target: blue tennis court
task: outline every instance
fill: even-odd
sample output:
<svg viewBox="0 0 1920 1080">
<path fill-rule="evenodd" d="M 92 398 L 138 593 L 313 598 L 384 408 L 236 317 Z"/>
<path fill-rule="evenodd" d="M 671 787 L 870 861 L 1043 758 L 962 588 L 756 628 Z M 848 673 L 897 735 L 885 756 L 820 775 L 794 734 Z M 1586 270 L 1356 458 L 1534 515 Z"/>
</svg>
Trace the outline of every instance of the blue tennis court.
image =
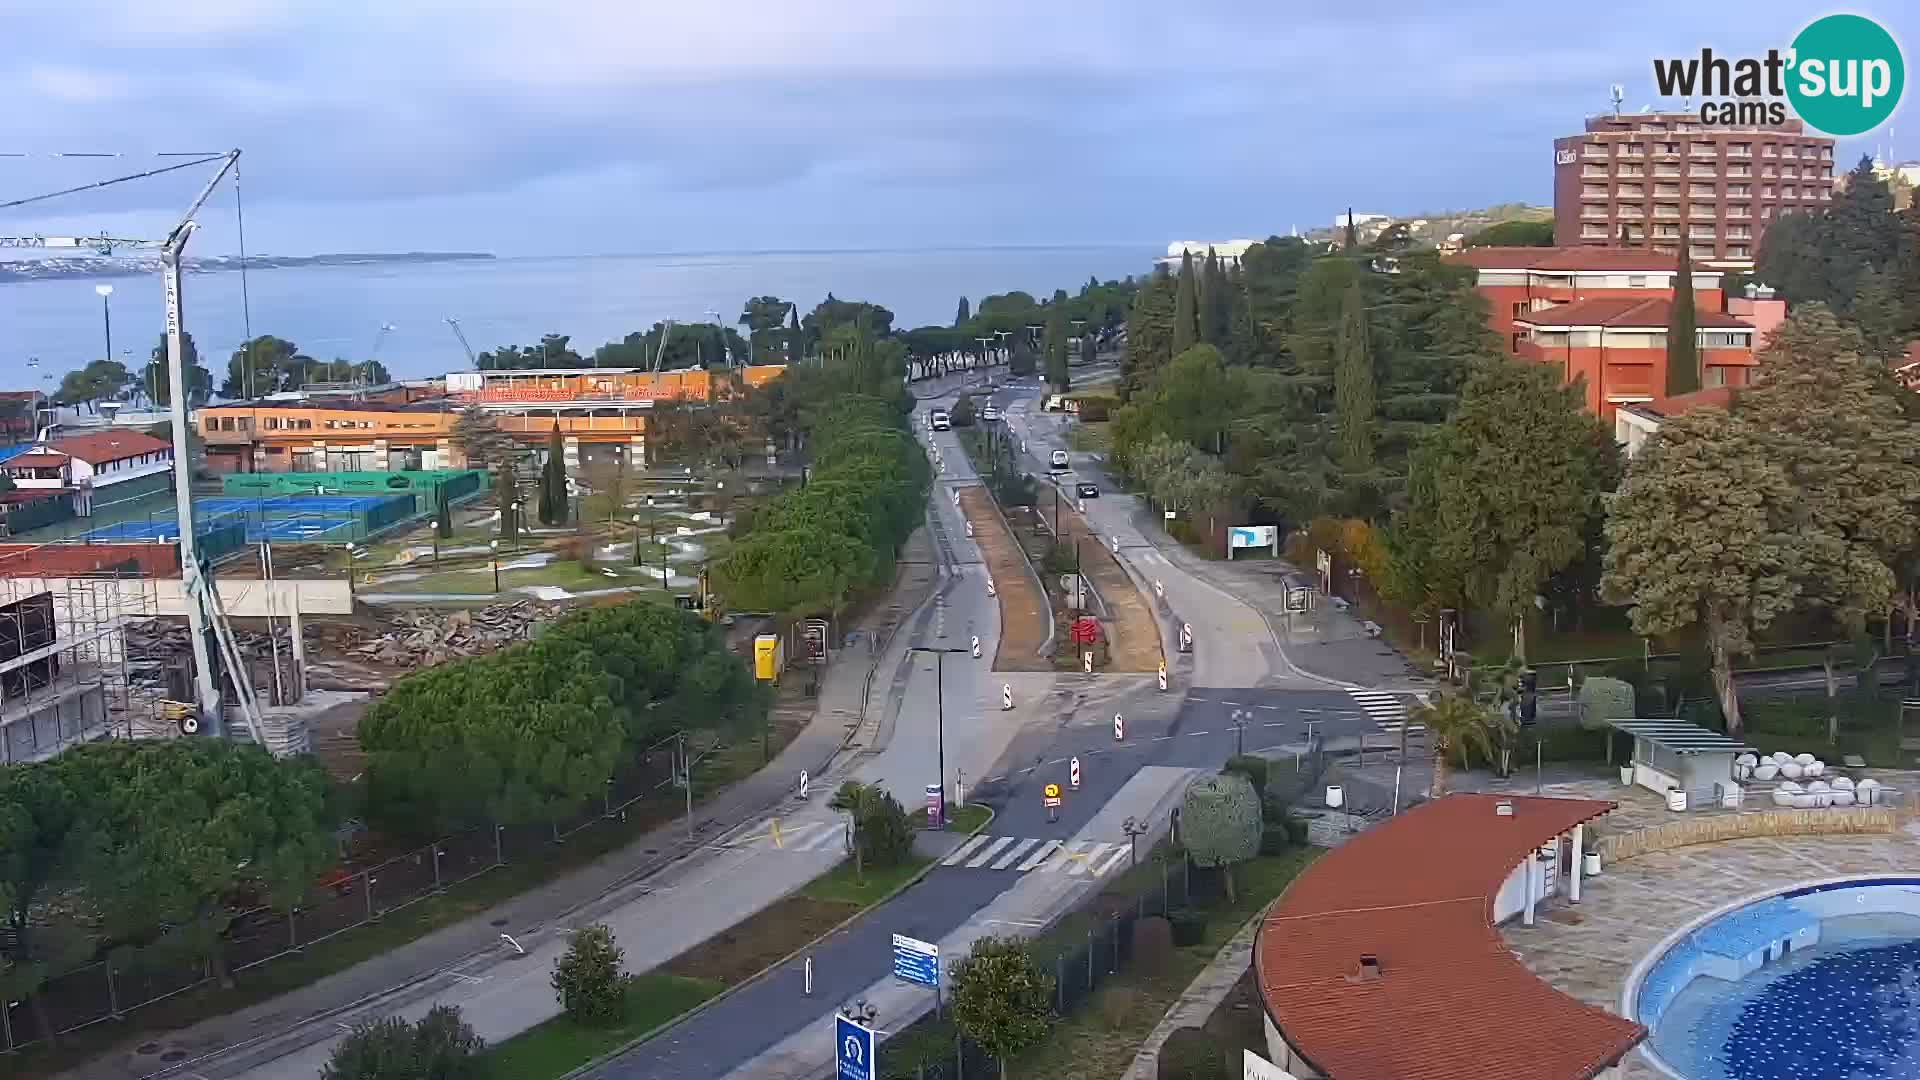
<svg viewBox="0 0 1920 1080">
<path fill-rule="evenodd" d="M 310 515 L 302 517 L 278 518 L 246 521 L 247 539 L 251 544 L 265 541 L 284 542 L 321 541 L 341 542 L 351 540 L 357 523 L 354 518 Z M 84 538 L 90 542 L 129 541 L 158 541 L 178 538 L 179 530 L 175 519 L 150 521 L 129 521 L 89 531 Z M 225 524 L 216 519 L 209 524 Z"/>
<path fill-rule="evenodd" d="M 412 502 L 411 495 L 394 496 L 379 495 L 375 496 L 292 496 L 277 498 L 212 497 L 195 499 L 195 509 L 217 514 L 232 513 L 253 513 L 271 515 L 307 513 L 364 513 L 402 499 Z"/>
</svg>

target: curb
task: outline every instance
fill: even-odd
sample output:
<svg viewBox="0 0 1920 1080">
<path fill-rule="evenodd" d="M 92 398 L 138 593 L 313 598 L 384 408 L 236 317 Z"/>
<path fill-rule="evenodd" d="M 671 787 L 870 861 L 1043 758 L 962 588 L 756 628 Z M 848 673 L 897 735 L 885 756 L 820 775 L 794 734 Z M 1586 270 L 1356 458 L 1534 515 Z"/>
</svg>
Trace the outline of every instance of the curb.
<svg viewBox="0 0 1920 1080">
<path fill-rule="evenodd" d="M 560 1076 L 556 1080 L 579 1080 L 627 1052 L 762 980 L 770 973 L 817 946 L 820 942 L 840 932 L 922 880 L 940 864 L 939 859 L 932 859 L 916 874 L 887 893 L 750 977 L 725 989 L 688 1010 L 652 1028 L 624 1044 Z M 989 806 L 989 817 L 967 835 L 970 839 L 989 826 L 997 815 Z"/>
<path fill-rule="evenodd" d="M 974 467 L 977 482 L 1013 544 L 1020 553 L 1034 583 L 1039 590 L 1042 598 L 1048 600 L 1044 607 L 1048 623 L 1048 633 L 1036 655 L 1043 657 L 1051 657 L 1057 633 L 1051 602 L 1042 577 L 1018 538 L 990 486 L 979 477 L 977 465 L 973 461 L 971 452 L 967 451 L 963 442 L 963 450 L 967 455 L 969 464 Z"/>
</svg>

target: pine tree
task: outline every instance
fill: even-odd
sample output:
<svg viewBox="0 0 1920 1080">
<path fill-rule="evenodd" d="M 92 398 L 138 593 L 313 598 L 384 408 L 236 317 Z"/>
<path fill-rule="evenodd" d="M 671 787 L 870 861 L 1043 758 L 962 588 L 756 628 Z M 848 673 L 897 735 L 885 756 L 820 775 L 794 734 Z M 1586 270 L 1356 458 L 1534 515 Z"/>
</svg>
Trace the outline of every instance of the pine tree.
<svg viewBox="0 0 1920 1080">
<path fill-rule="evenodd" d="M 1366 314 L 1359 282 L 1349 286 L 1343 299 L 1336 347 L 1335 386 L 1335 406 L 1338 429 L 1340 465 L 1349 473 L 1365 473 L 1373 467 L 1376 396 L 1376 380 L 1368 337 Z"/>
<path fill-rule="evenodd" d="M 1190 251 L 1183 251 L 1176 289 L 1171 355 L 1177 356 L 1196 344 L 1198 338 L 1197 285 L 1195 270 Z"/>
<path fill-rule="evenodd" d="M 1674 296 L 1672 301 L 1667 338 L 1666 396 L 1671 397 L 1700 389 L 1700 361 L 1697 342 L 1697 318 L 1692 279 L 1691 259 L 1687 244 L 1683 240 L 1674 282 Z"/>
<path fill-rule="evenodd" d="M 962 296 L 959 301 L 954 324 L 956 328 L 963 327 L 971 318 L 970 304 L 967 297 Z"/>
</svg>

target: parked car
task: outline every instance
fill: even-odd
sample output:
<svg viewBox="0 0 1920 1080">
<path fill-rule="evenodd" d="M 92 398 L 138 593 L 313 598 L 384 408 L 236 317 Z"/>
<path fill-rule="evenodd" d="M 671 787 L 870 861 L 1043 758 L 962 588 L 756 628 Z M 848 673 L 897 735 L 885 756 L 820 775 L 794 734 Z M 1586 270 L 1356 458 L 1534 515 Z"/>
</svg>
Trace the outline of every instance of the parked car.
<svg viewBox="0 0 1920 1080">
<path fill-rule="evenodd" d="M 1099 489 L 1096 484 L 1089 482 L 1081 482 L 1077 484 L 1076 491 L 1077 496 L 1081 498 L 1098 498 L 1100 494 Z"/>
</svg>

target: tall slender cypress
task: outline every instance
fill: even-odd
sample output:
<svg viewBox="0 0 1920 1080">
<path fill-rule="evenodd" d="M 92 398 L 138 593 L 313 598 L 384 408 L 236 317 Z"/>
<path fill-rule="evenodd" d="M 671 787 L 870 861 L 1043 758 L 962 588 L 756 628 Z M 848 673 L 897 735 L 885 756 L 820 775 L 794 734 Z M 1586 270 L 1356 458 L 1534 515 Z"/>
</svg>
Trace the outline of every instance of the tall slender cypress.
<svg viewBox="0 0 1920 1080">
<path fill-rule="evenodd" d="M 1183 251 L 1180 270 L 1177 278 L 1172 335 L 1172 355 L 1177 356 L 1193 346 L 1198 340 L 1197 284 L 1191 251 Z"/>
<path fill-rule="evenodd" d="M 1335 404 L 1341 467 L 1351 473 L 1364 473 L 1373 467 L 1376 399 L 1376 381 L 1368 336 L 1365 310 L 1360 285 L 1357 281 L 1349 286 L 1342 300 L 1336 347 L 1335 377 Z"/>
<path fill-rule="evenodd" d="M 967 296 L 962 296 L 959 300 L 954 324 L 955 328 L 963 327 L 971 318 L 970 304 Z"/>
<path fill-rule="evenodd" d="M 1670 397 L 1698 390 L 1701 384 L 1700 361 L 1697 342 L 1697 318 L 1690 255 L 1687 242 L 1682 240 L 1674 285 L 1667 337 L 1666 374 L 1666 395 Z"/>
</svg>

